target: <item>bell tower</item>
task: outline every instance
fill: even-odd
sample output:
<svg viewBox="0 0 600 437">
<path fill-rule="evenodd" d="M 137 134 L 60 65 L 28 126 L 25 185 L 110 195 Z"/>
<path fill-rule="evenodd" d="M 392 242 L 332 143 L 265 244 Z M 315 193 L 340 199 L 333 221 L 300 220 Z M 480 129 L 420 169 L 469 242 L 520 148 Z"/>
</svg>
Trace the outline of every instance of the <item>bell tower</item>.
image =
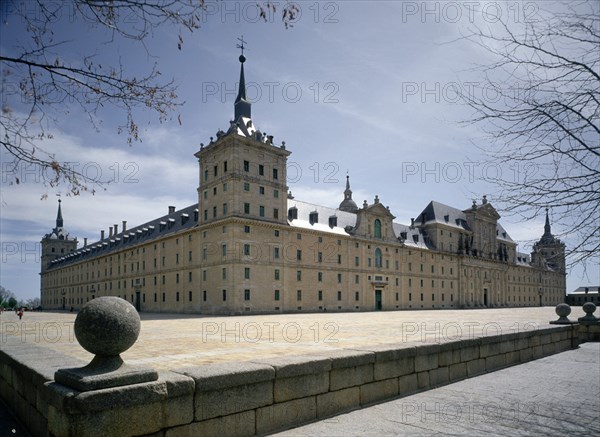
<svg viewBox="0 0 600 437">
<path fill-rule="evenodd" d="M 564 273 L 566 271 L 565 248 L 565 244 L 562 242 L 552 234 L 548 211 L 546 207 L 546 216 L 545 220 L 544 233 L 538 242 L 535 243 L 533 247 L 532 258 L 533 265 L 542 265 L 545 263 L 550 269 Z"/>
<path fill-rule="evenodd" d="M 240 68 L 239 90 L 234 105 L 234 117 L 227 131 L 219 130 L 208 145 L 201 144 L 201 148 L 195 155 L 199 162 L 199 183 L 198 192 L 199 226 L 230 217 L 239 217 L 276 223 L 282 225 L 287 225 L 287 158 L 291 152 L 287 151 L 283 141 L 279 147 L 275 145 L 273 136 L 262 132 L 255 126 L 251 117 L 251 105 L 246 96 L 244 64 L 247 58 L 243 55 L 245 41 L 241 37 L 239 46 L 243 54 L 239 56 Z"/>
<path fill-rule="evenodd" d="M 45 235 L 41 241 L 42 254 L 41 255 L 41 273 L 44 274 L 48 268 L 49 264 L 54 260 L 66 255 L 71 252 L 75 251 L 77 248 L 77 239 L 68 235 L 64 228 L 61 205 L 61 201 L 59 198 L 58 203 L 58 208 L 55 226 L 50 233 Z"/>
</svg>

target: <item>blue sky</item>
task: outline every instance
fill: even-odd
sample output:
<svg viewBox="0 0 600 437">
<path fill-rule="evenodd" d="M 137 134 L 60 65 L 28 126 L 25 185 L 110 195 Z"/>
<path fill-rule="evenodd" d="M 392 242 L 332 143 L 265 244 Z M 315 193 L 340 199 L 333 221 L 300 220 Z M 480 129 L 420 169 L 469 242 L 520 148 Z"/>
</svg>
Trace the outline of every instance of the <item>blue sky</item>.
<svg viewBox="0 0 600 437">
<path fill-rule="evenodd" d="M 341 2 L 299 2 L 301 13 L 291 29 L 284 29 L 278 14 L 266 23 L 256 20 L 255 2 L 208 2 L 209 11 L 194 34 L 183 32 L 183 50 L 177 50 L 177 31 L 169 26 L 158 30 L 147 41 L 147 51 L 136 42 L 117 39 L 111 43 L 109 34 L 73 18 L 67 10 L 57 19 L 56 38 L 70 40 L 58 52 L 63 61 L 78 64 L 84 55 L 95 54 L 98 62 L 122 62 L 126 73 L 139 74 L 156 62 L 164 80 L 175 79 L 183 106 L 175 112 L 173 120 L 160 124 L 154 115 L 138 111 L 143 142 L 127 147 L 125 135 L 117 135 L 116 126 L 123 121 L 113 108 L 105 108 L 98 117 L 99 130 L 95 130 L 84 113 L 67 102 L 52 128 L 53 139 L 44 141 L 43 148 L 93 174 L 97 172 L 112 183 L 92 194 L 65 198 L 66 188 L 45 186 L 43 174 L 22 166 L 16 170 L 23 184 L 10 184 L 14 177 L 3 152 L 0 228 L 2 243 L 1 284 L 23 298 L 39 296 L 39 241 L 54 226 L 57 194 L 62 193 L 65 228 L 82 243 L 85 236 L 90 241 L 98 240 L 101 230 L 127 219 L 130 228 L 166 213 L 168 204 L 181 208 L 197 202 L 198 166 L 193 154 L 220 129 L 227 129 L 232 115 L 239 70 L 237 39 L 242 34 L 247 45 L 246 77 L 255 125 L 293 152 L 289 159 L 289 186 L 296 198 L 335 207 L 342 200 L 346 172 L 350 175 L 356 203 L 372 202 L 376 194 L 401 223 L 407 224 L 433 199 L 464 210 L 485 193 L 494 206 L 493 188 L 483 179 L 505 170 L 490 165 L 477 147 L 484 135 L 475 127 L 457 123 L 469 117 L 469 110 L 454 101 L 453 86 L 470 87 L 484 80 L 468 68 L 490 61 L 487 54 L 469 42 L 456 39 L 472 25 L 495 26 L 490 14 L 500 13 L 516 26 L 541 6 L 532 2 L 453 2 L 345 1 Z M 524 253 L 543 232 L 543 216 L 526 223 L 515 217 L 504 217 L 500 220 Z M 5 54 L 28 38 L 20 23 L 5 8 L 0 47 Z M 586 278 L 581 268 L 572 269 L 567 279 L 567 290 L 600 283 L 597 265 L 588 265 Z M 4 94 L 3 102 L 19 107 L 14 95 Z"/>
</svg>

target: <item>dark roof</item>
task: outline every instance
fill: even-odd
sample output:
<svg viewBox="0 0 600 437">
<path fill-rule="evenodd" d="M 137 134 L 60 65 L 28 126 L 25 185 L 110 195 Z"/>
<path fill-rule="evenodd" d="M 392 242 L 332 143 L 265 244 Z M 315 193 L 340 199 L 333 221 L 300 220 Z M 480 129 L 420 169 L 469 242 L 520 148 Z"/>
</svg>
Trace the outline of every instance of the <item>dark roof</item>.
<svg viewBox="0 0 600 437">
<path fill-rule="evenodd" d="M 166 215 L 141 225 L 126 230 L 119 233 L 87 245 L 76 250 L 50 263 L 49 269 L 60 266 L 63 267 L 70 264 L 120 251 L 129 247 L 135 247 L 142 243 L 154 240 L 160 237 L 197 226 L 198 218 L 198 212 L 197 203 L 185 208 Z"/>
</svg>

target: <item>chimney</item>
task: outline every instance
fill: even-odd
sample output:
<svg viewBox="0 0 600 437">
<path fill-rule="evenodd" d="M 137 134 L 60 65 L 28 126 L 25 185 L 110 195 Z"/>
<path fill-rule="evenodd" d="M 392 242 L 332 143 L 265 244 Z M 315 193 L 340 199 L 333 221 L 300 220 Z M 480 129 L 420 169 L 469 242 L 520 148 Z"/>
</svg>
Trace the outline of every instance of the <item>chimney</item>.
<svg viewBox="0 0 600 437">
<path fill-rule="evenodd" d="M 114 227 L 113 235 L 115 235 L 115 237 L 118 233 L 118 224 L 115 224 L 113 225 Z"/>
<path fill-rule="evenodd" d="M 412 218 L 411 219 L 411 223 L 410 227 L 413 228 L 414 228 L 414 220 L 416 219 Z"/>
<path fill-rule="evenodd" d="M 167 213 L 172 214 L 175 212 L 175 206 L 169 206 L 168 209 L 169 212 Z"/>
<path fill-rule="evenodd" d="M 113 227 L 111 226 L 109 226 L 109 238 L 112 238 L 113 232 Z"/>
<path fill-rule="evenodd" d="M 126 230 L 127 221 L 123 220 L 122 223 L 122 232 L 124 233 Z"/>
<path fill-rule="evenodd" d="M 104 240 L 105 236 L 105 230 L 101 230 L 101 238 L 99 239 Z"/>
<path fill-rule="evenodd" d="M 87 237 L 84 237 L 84 247 L 88 246 L 87 245 Z"/>
</svg>

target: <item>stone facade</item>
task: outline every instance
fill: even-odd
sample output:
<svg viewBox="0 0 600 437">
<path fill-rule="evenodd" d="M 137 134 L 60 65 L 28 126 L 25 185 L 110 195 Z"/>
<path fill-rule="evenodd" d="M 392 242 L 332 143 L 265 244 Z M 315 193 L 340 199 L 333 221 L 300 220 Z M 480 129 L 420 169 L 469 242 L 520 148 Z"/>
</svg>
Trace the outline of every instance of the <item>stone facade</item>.
<svg viewBox="0 0 600 437">
<path fill-rule="evenodd" d="M 376 195 L 372 205 L 365 201 L 360 208 L 353 202 L 348 178 L 342 202 L 338 208 L 329 208 L 294 199 L 287 187 L 287 157 L 292 153 L 255 128 L 250 117 L 250 106 L 242 92 L 244 81 L 242 65 L 240 94 L 236 100 L 235 118 L 227 132 L 221 131 L 195 154 L 199 161 L 198 203 L 180 210 L 170 207 L 167 215 L 128 230 L 124 222 L 120 233 L 116 224 L 98 241 L 77 249 L 77 240 L 42 239 L 41 299 L 43 307 L 49 309 L 79 308 L 91 299 L 100 296 L 119 296 L 131 302 L 141 311 L 228 314 L 303 311 L 353 311 L 555 305 L 565 300 L 564 244 L 552 237 L 549 221 L 532 257 L 517 252 L 517 245 L 498 222 L 500 216 L 486 198 L 463 211 L 433 201 L 408 225 L 399 224 Z"/>
</svg>

